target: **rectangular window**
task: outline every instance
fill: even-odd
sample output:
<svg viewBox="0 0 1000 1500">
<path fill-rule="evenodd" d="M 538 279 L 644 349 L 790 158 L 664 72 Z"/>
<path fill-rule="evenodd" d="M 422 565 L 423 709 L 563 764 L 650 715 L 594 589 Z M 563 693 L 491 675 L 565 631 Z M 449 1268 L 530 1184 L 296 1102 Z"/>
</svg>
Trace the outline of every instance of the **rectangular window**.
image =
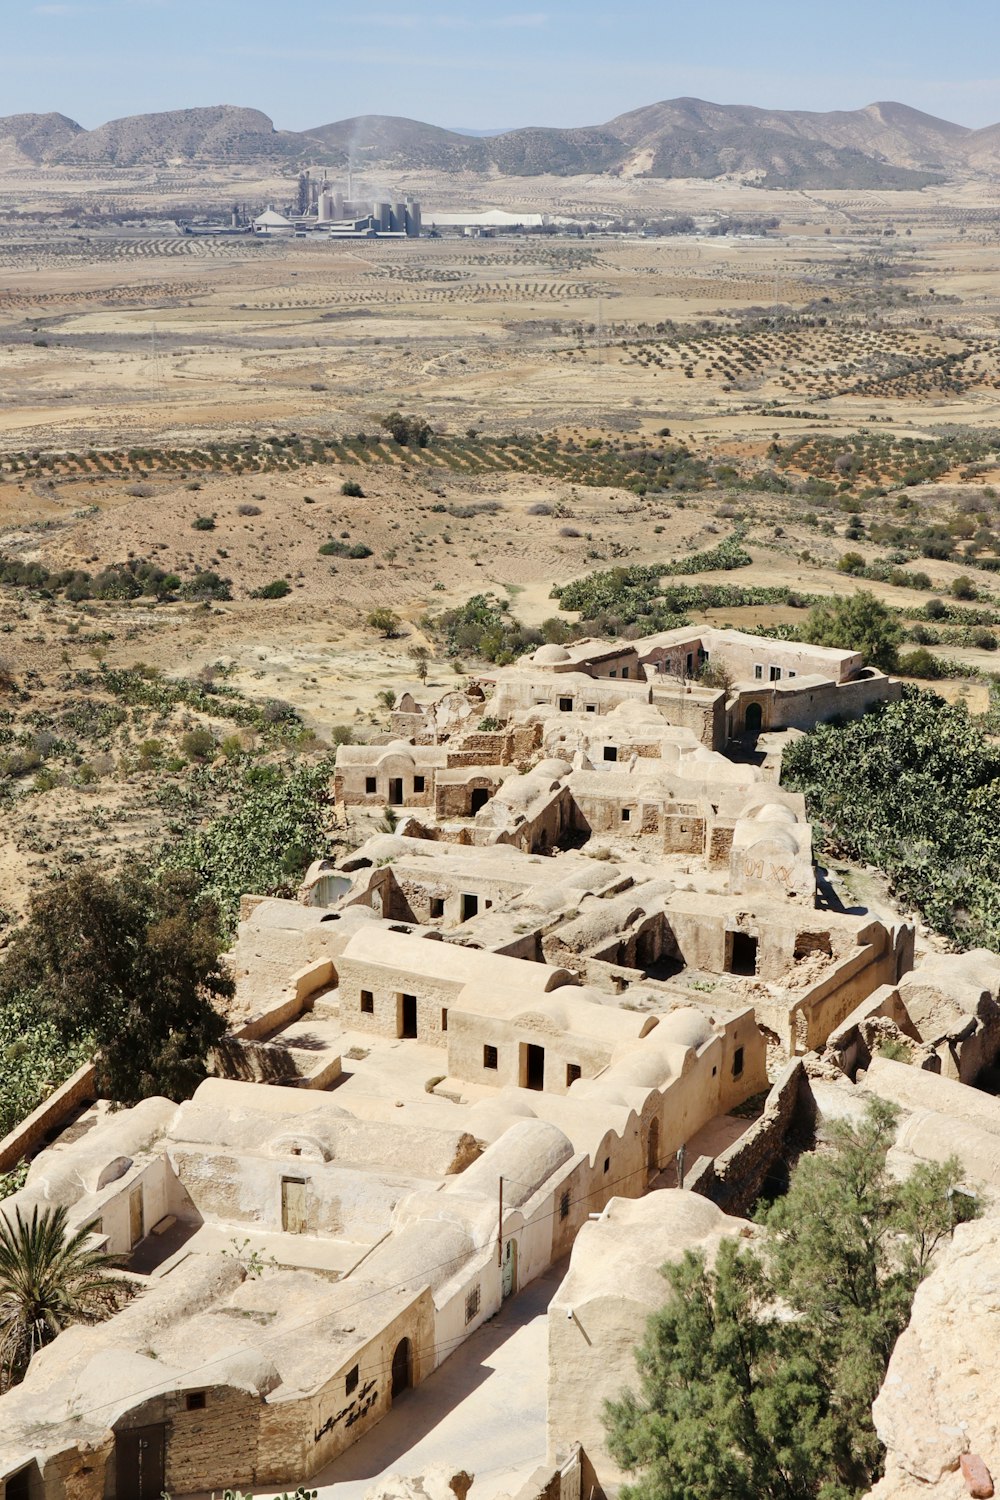
<svg viewBox="0 0 1000 1500">
<path fill-rule="evenodd" d="M 631 811 L 628 807 L 621 810 L 621 821 L 626 823 L 630 821 L 631 817 Z"/>
<path fill-rule="evenodd" d="M 789 670 L 787 674 L 790 679 L 795 678 L 797 675 L 796 671 Z"/>
<path fill-rule="evenodd" d="M 469 1291 L 466 1298 L 465 1311 L 465 1322 L 467 1325 L 477 1317 L 480 1311 L 481 1303 L 481 1287 L 477 1284 L 473 1289 Z"/>
<path fill-rule="evenodd" d="M 559 710 L 563 712 L 572 712 L 574 700 L 570 697 L 559 697 Z"/>
<path fill-rule="evenodd" d="M 603 747 L 603 759 L 607 762 L 616 762 L 618 758 L 618 750 L 616 746 L 607 745 Z"/>
<path fill-rule="evenodd" d="M 362 1013 L 369 1014 L 374 1014 L 374 1000 L 373 993 L 366 990 L 362 990 L 360 996 L 360 1008 Z"/>
<path fill-rule="evenodd" d="M 755 680 L 763 680 L 763 665 L 757 664 L 754 668 L 754 676 Z"/>
<path fill-rule="evenodd" d="M 359 1366 L 355 1365 L 347 1374 L 345 1378 L 345 1394 L 350 1395 L 357 1389 L 359 1382 Z"/>
<path fill-rule="evenodd" d="M 441 1013 L 441 1028 L 442 1032 L 447 1032 L 448 1028 L 448 1008 L 442 1008 Z"/>
<path fill-rule="evenodd" d="M 617 673 L 616 669 L 611 669 L 609 672 L 609 678 L 617 678 Z"/>
<path fill-rule="evenodd" d="M 425 792 L 425 776 L 414 776 L 414 793 L 417 794 Z"/>
<path fill-rule="evenodd" d="M 560 1219 L 565 1219 L 569 1216 L 570 1206 L 570 1193 L 568 1189 L 562 1193 L 560 1200 Z"/>
<path fill-rule="evenodd" d="M 186 1410 L 191 1411 L 197 1411 L 206 1409 L 206 1393 L 203 1391 L 199 1392 L 189 1392 L 186 1396 Z"/>
<path fill-rule="evenodd" d="M 566 1068 L 566 1080 L 567 1086 L 571 1085 L 582 1076 L 581 1066 L 576 1064 L 568 1064 Z"/>
<path fill-rule="evenodd" d="M 744 1048 L 741 1046 L 736 1048 L 733 1056 L 732 1071 L 732 1076 L 736 1078 L 740 1077 L 744 1069 Z"/>
<path fill-rule="evenodd" d="M 377 778 L 369 775 L 366 779 L 365 788 L 367 794 L 375 794 L 377 790 Z"/>
<path fill-rule="evenodd" d="M 774 682 L 780 680 L 782 676 L 782 670 L 779 666 L 771 665 L 769 668 L 769 681 Z"/>
<path fill-rule="evenodd" d="M 596 713 L 596 705 L 592 704 L 587 704 L 585 707 L 585 711 L 588 713 Z"/>
<path fill-rule="evenodd" d="M 483 1067 L 486 1069 L 496 1070 L 498 1067 L 498 1051 L 496 1046 L 485 1044 L 483 1050 Z"/>
<path fill-rule="evenodd" d="M 444 917 L 445 902 L 444 898 L 436 897 L 431 897 L 429 905 L 429 915 L 432 920 L 440 919 Z"/>
</svg>

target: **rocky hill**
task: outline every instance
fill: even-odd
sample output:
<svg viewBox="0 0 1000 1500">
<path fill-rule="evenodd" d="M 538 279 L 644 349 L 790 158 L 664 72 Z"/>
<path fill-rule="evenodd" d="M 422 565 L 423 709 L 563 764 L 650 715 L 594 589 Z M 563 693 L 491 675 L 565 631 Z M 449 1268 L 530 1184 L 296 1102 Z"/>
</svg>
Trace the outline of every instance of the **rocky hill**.
<svg viewBox="0 0 1000 1500">
<path fill-rule="evenodd" d="M 129 167 L 184 161 L 214 165 L 271 162 L 390 173 L 416 170 L 507 175 L 627 173 L 662 178 L 737 175 L 771 186 L 830 188 L 918 187 L 941 177 L 995 172 L 1000 166 L 1000 125 L 974 131 L 896 103 L 876 103 L 859 110 L 818 113 L 723 105 L 687 98 L 660 102 L 622 115 L 603 125 L 580 129 L 523 128 L 481 138 L 402 118 L 380 115 L 356 117 L 298 132 L 276 130 L 269 116 L 250 108 L 219 106 L 129 117 L 87 131 L 61 114 L 21 115 L 0 119 L 0 159 L 17 162 Z"/>
<path fill-rule="evenodd" d="M 15 164 L 37 163 L 55 159 L 83 132 L 82 127 L 66 116 L 54 112 L 43 114 L 21 114 L 0 118 L 0 159 Z"/>
</svg>

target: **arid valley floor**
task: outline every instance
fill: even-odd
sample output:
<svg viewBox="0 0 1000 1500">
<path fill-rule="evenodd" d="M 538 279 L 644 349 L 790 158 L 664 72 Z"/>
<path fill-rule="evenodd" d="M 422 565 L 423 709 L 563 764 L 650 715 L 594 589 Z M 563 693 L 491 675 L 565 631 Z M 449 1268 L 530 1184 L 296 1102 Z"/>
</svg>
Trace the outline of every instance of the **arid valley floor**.
<svg viewBox="0 0 1000 1500">
<path fill-rule="evenodd" d="M 151 737 L 169 747 L 205 713 L 187 703 L 99 720 L 112 701 L 97 665 L 193 678 L 212 673 L 252 701 L 290 703 L 306 726 L 296 753 L 316 754 L 340 725 L 360 737 L 387 722 L 377 694 L 415 686 L 414 645 L 430 648 L 429 683 L 443 691 L 475 663 L 450 660 L 432 620 L 475 594 L 492 593 L 535 628 L 560 613 L 551 589 L 596 569 L 668 561 L 718 544 L 740 524 L 755 565 L 723 580 L 813 596 L 844 591 L 843 553 L 883 562 L 899 539 L 938 528 L 963 541 L 959 554 L 919 560 L 936 596 L 972 572 L 979 615 L 998 604 L 992 573 L 976 569 L 1000 525 L 1000 356 L 998 352 L 1000 196 L 981 184 L 892 193 L 772 192 L 735 183 L 586 179 L 419 180 L 399 184 L 424 196 L 425 224 L 457 202 L 530 211 L 546 200 L 559 215 L 691 213 L 705 229 L 730 218 L 779 221 L 765 234 L 450 237 L 372 244 L 196 238 L 176 233 L 171 217 L 194 206 L 282 186 L 164 171 L 91 179 L 66 171 L 57 181 L 20 171 L 0 180 L 0 551 L 6 559 L 91 572 L 142 559 L 186 581 L 208 570 L 231 582 L 231 599 L 93 600 L 6 586 L 0 592 L 0 657 L 11 682 L 7 745 L 47 734 L 53 774 L 32 795 L 9 798 L 10 835 L 0 866 L 0 907 L 14 915 L 49 866 L 56 840 L 77 852 L 143 842 L 161 815 L 151 790 L 172 775 L 182 790 L 190 769 L 165 772 L 137 753 Z M 995 643 L 974 613 L 951 620 L 929 650 L 973 669 L 937 686 L 984 712 Z M 802 617 L 793 601 L 704 611 L 715 624 L 781 624 Z M 930 594 L 897 573 L 863 585 L 920 622 Z M 378 424 L 392 409 L 420 416 L 434 431 L 426 448 L 400 447 Z M 364 622 L 376 604 L 399 614 L 402 633 L 386 640 Z M 98 208 L 144 214 L 136 228 L 93 227 Z M 63 721 L 68 703 L 94 710 L 76 742 Z M 215 806 L 209 793 L 194 794 L 184 818 L 195 823 Z M 364 558 L 320 554 L 328 540 L 371 550 Z M 286 598 L 250 597 L 280 578 L 291 586 Z"/>
</svg>

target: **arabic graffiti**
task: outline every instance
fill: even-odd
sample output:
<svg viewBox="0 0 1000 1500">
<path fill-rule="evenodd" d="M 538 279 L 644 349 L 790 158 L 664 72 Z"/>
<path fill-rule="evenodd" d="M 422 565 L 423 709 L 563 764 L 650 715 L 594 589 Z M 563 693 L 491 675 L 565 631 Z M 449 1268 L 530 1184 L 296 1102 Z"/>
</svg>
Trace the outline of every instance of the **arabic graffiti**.
<svg viewBox="0 0 1000 1500">
<path fill-rule="evenodd" d="M 313 1443 L 319 1443 L 323 1437 L 332 1431 L 342 1422 L 348 1428 L 352 1426 L 370 1411 L 377 1399 L 378 1394 L 376 1381 L 372 1380 L 365 1383 L 350 1402 L 339 1411 L 331 1415 L 322 1426 L 315 1430 Z"/>
</svg>

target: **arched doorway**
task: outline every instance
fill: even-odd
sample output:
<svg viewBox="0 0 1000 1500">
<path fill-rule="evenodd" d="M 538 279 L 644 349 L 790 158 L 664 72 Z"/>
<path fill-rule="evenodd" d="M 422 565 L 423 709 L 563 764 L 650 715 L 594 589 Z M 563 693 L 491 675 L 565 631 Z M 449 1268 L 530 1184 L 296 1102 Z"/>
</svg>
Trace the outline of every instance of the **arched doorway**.
<svg viewBox="0 0 1000 1500">
<path fill-rule="evenodd" d="M 748 735 L 756 736 L 762 731 L 762 708 L 759 702 L 752 702 L 746 707 L 744 722 L 744 732 Z"/>
<path fill-rule="evenodd" d="M 412 1357 L 411 1344 L 408 1337 L 404 1337 L 397 1346 L 393 1356 L 391 1370 L 391 1397 L 393 1401 L 411 1387 L 412 1381 Z"/>
<path fill-rule="evenodd" d="M 646 1158 L 647 1170 L 647 1183 L 651 1183 L 658 1174 L 660 1169 L 659 1156 L 659 1121 L 655 1118 L 650 1125 L 647 1140 Z"/>
</svg>

